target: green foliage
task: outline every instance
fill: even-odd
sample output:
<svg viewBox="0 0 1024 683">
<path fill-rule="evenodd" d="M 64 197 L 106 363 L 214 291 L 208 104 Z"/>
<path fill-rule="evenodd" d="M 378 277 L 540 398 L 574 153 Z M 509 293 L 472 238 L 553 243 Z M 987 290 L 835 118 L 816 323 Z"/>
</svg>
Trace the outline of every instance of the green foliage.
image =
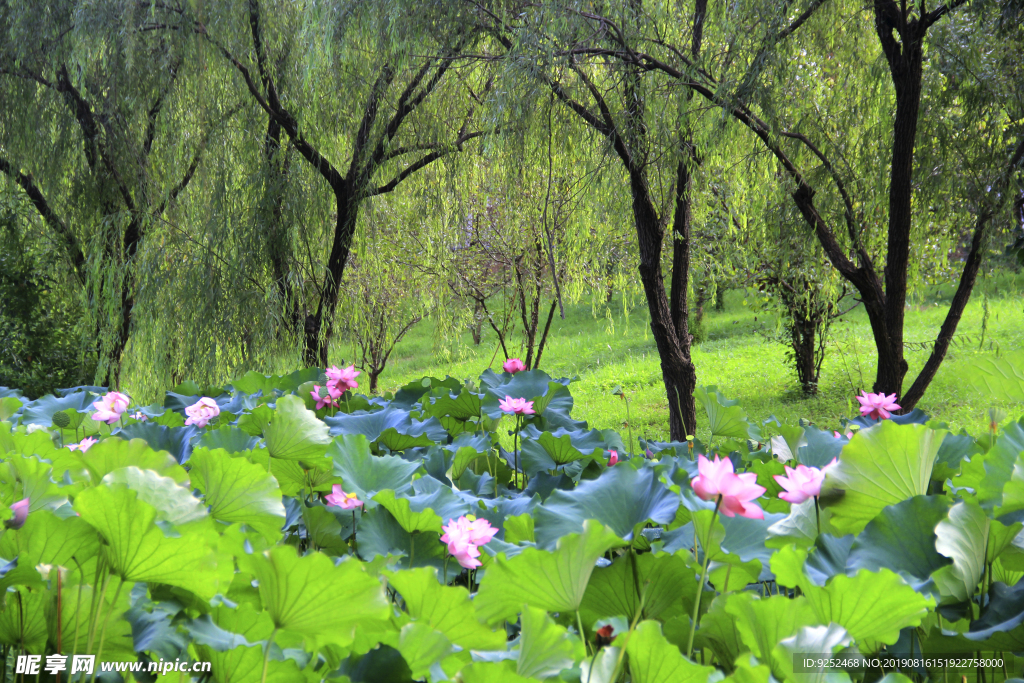
<svg viewBox="0 0 1024 683">
<path fill-rule="evenodd" d="M 321 416 L 305 407 L 302 383 L 260 396 L 212 387 L 222 406 L 220 426 L 159 426 L 181 450 L 183 462 L 134 435 L 133 425 L 91 426 L 100 441 L 82 453 L 59 445 L 71 425 L 48 397 L 22 405 L 0 429 L 0 500 L 7 509 L 27 496 L 29 513 L 18 521 L 12 508 L 0 537 L 0 585 L 8 596 L 0 611 L 0 643 L 31 654 L 90 653 L 107 662 L 182 657 L 212 662 L 212 680 L 320 681 L 351 678 L 485 681 L 624 680 L 633 683 L 712 683 L 724 676 L 749 682 L 826 680 L 835 683 L 863 681 L 863 669 L 805 670 L 799 656 L 855 648 L 863 654 L 897 654 L 908 633 L 937 651 L 953 651 L 971 638 L 986 657 L 1020 640 L 1021 523 L 992 517 L 995 509 L 1016 509 L 1018 424 L 983 439 L 955 438 L 939 453 L 945 430 L 887 420 L 846 439 L 819 435 L 810 428 L 780 427 L 789 457 L 816 459 L 826 437 L 838 442 L 838 464 L 828 469 L 823 511 L 779 500 L 777 487 L 756 502 L 770 510 L 763 519 L 722 516 L 694 494 L 688 448 L 631 454 L 619 435 L 572 420 L 569 384 L 534 369 L 505 379 L 488 372 L 477 383 L 427 379 L 394 400 L 353 400 L 356 410 Z M 525 418 L 522 447 L 567 461 L 514 478 L 510 466 L 464 469 L 461 488 L 452 484 L 457 451 L 490 452 L 503 421 L 442 422 L 471 396 L 486 414 L 496 389 L 534 397 L 538 412 Z M 700 395 L 732 425 L 717 438 L 743 449 L 734 466 L 755 475 L 778 471 L 773 456 L 738 436 L 754 433 L 740 406 L 712 390 Z M 490 525 L 496 536 L 480 546 L 480 568 L 466 571 L 440 538 L 459 517 Z M 932 482 L 931 470 L 939 459 L 956 472 L 947 483 Z M 939 614 L 955 621 L 956 630 L 934 628 Z M 615 445 L 621 461 L 611 467 L 602 455 Z M 350 492 L 359 500 L 351 511 L 337 505 Z M 172 409 L 148 406 L 156 423 Z M 178 391 L 168 395 L 169 406 L 183 403 Z M 86 411 L 77 429 L 95 422 Z M 696 652 L 685 656 L 692 631 Z"/>
</svg>

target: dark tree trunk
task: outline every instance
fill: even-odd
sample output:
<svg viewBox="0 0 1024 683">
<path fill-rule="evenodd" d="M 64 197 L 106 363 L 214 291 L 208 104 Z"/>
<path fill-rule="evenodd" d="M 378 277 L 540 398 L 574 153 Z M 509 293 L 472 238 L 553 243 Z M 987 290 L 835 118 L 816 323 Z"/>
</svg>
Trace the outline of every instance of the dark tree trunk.
<svg viewBox="0 0 1024 683">
<path fill-rule="evenodd" d="M 908 20 L 891 0 L 877 0 L 875 7 L 876 30 L 888 63 L 896 95 L 896 108 L 894 117 L 889 192 L 888 238 L 885 270 L 884 330 L 880 330 L 883 343 L 878 348 L 878 362 L 874 391 L 901 396 L 903 382 L 908 366 L 904 356 L 903 340 L 912 211 L 914 156 L 922 86 L 924 38 L 928 25 L 920 20 Z"/>
<path fill-rule="evenodd" d="M 696 387 L 696 371 L 690 359 L 688 335 L 680 339 L 665 290 L 661 267 L 663 229 L 655 211 L 646 180 L 640 172 L 631 174 L 632 203 L 638 238 L 640 257 L 639 272 L 650 314 L 652 334 L 658 349 L 669 408 L 670 437 L 679 442 L 696 431 L 696 406 L 693 394 Z M 683 317 L 684 330 L 687 323 Z"/>
<path fill-rule="evenodd" d="M 307 366 L 327 367 L 328 357 L 335 310 L 338 302 L 341 282 L 352 244 L 359 208 L 359 198 L 348 181 L 342 181 L 334 188 L 337 215 L 332 248 L 329 258 L 316 314 L 306 318 L 304 353 L 304 361 Z"/>
<path fill-rule="evenodd" d="M 820 363 L 817 362 L 817 343 L 819 332 L 819 326 L 823 321 L 813 318 L 814 311 L 807 311 L 802 315 L 794 313 L 791 331 L 791 342 L 798 377 L 803 393 L 808 396 L 813 396 L 817 394 Z"/>
</svg>

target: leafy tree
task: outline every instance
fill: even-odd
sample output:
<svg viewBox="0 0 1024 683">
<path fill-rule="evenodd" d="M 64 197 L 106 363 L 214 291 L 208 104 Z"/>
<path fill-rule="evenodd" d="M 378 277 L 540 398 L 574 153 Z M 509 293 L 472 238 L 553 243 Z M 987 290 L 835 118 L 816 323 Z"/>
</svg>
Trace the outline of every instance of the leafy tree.
<svg viewBox="0 0 1024 683">
<path fill-rule="evenodd" d="M 52 4 L 45 13 L 28 3 L 0 5 L 0 95 L 5 103 L 0 121 L 0 172 L 14 185 L 48 228 L 55 255 L 70 266 L 71 277 L 86 299 L 82 329 L 99 358 L 96 381 L 118 387 L 123 355 L 129 342 L 139 285 L 137 260 L 147 234 L 187 190 L 219 125 L 232 114 L 231 108 L 199 97 L 202 90 L 212 96 L 217 89 L 203 80 L 202 69 L 192 62 L 189 41 L 181 36 L 147 31 L 147 5 L 130 2 L 81 5 L 71 1 Z"/>
<path fill-rule="evenodd" d="M 472 45 L 477 38 L 476 30 L 459 20 L 459 6 L 431 6 L 427 12 L 416 4 L 397 7 L 371 3 L 349 7 L 348 3 L 302 8 L 290 3 L 262 3 L 250 0 L 244 9 L 202 20 L 181 9 L 182 22 L 214 44 L 239 74 L 243 89 L 271 120 L 268 138 L 277 140 L 278 130 L 286 134 L 290 145 L 326 185 L 333 202 L 333 227 L 328 231 L 326 248 L 309 254 L 307 265 L 316 283 L 314 297 L 304 314 L 304 361 L 310 365 L 326 365 L 340 288 L 364 200 L 391 192 L 413 174 L 462 148 L 464 144 L 486 133 L 472 127 L 477 109 L 491 87 L 484 74 L 470 68 L 457 80 L 449 77 L 459 51 Z M 330 33 L 333 49 L 292 50 L 287 60 L 273 50 L 289 35 L 310 31 L 313 26 L 317 36 Z M 286 287 L 291 276 L 280 263 L 275 277 Z M 299 86 L 314 77 L 318 86 L 310 90 Z M 285 89 L 283 74 L 291 73 L 291 86 Z M 322 98 L 322 90 L 330 90 L 332 97 Z M 295 301 L 299 295 L 287 295 L 286 301 Z"/>
<path fill-rule="evenodd" d="M 764 39 L 742 28 L 744 17 L 737 21 L 726 60 L 708 61 L 687 57 L 680 41 L 663 39 L 655 32 L 642 46 L 630 41 L 610 16 L 594 15 L 593 21 L 605 30 L 594 33 L 607 43 L 601 50 L 586 42 L 567 49 L 569 57 L 600 53 L 604 59 L 617 59 L 626 67 L 662 73 L 716 105 L 755 135 L 789 179 L 793 201 L 833 265 L 858 292 L 871 322 L 878 358 L 875 391 L 897 393 L 905 410 L 914 407 L 940 366 L 972 290 L 993 220 L 998 222 L 1024 158 L 1024 140 L 1019 131 L 1022 118 L 1019 26 L 999 34 L 999 9 L 985 3 L 969 10 L 958 0 L 931 9 L 879 0 L 866 15 L 858 5 L 831 4 L 830 11 L 809 21 L 825 3 L 816 1 L 791 20 L 788 4 L 766 8 L 771 29 Z M 906 299 L 912 280 L 912 246 L 921 254 L 938 226 L 971 243 L 956 293 L 928 360 L 909 390 L 902 392 L 908 366 L 904 356 L 903 324 Z M 914 214 L 914 200 L 942 205 L 943 216 Z M 883 59 L 891 88 L 879 89 L 874 60 Z M 879 45 L 868 47 L 862 39 L 864 22 L 871 22 Z M 888 182 L 875 182 L 880 163 L 889 166 Z M 949 167 L 955 158 L 960 168 L 934 174 L 932 169 Z M 805 40 L 789 41 L 807 23 Z M 851 131 L 865 144 L 849 144 Z M 928 43 L 934 42 L 937 50 L 925 53 Z"/>
</svg>

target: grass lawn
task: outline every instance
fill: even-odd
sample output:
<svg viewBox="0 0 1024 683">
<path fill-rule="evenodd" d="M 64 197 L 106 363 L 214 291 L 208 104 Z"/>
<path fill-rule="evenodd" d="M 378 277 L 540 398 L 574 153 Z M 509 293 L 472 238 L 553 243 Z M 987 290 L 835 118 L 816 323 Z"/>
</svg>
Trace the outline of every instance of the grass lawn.
<svg viewBox="0 0 1024 683">
<path fill-rule="evenodd" d="M 838 428 L 841 417 L 856 415 L 855 394 L 872 384 L 876 367 L 868 319 L 860 306 L 835 323 L 817 398 L 804 398 L 798 388 L 795 373 L 785 359 L 786 346 L 768 340 L 778 321 L 772 316 L 750 308 L 742 291 L 729 291 L 724 311 L 711 311 L 706 315 L 707 339 L 692 349 L 700 384 L 717 386 L 726 397 L 739 400 L 751 418 L 759 422 L 774 414 L 783 423 L 804 418 L 824 427 Z M 667 402 L 645 306 L 609 320 L 594 317 L 590 305 L 567 306 L 565 321 L 555 318 L 540 367 L 553 376 L 578 376 L 571 388 L 575 399 L 574 416 L 597 428 L 614 428 L 626 433 L 626 405 L 609 391 L 621 384 L 631 399 L 634 434 L 661 440 L 667 438 Z M 999 407 L 1014 419 L 1024 415 L 1024 404 L 1005 404 L 989 400 L 965 381 L 975 360 L 1024 347 L 1024 274 L 980 282 L 958 328 L 958 339 L 918 407 L 956 430 L 963 428 L 976 435 L 986 430 L 988 408 Z M 451 363 L 440 362 L 434 352 L 432 323 L 429 319 L 413 330 L 395 351 L 381 381 L 381 391 L 390 391 L 422 375 L 474 377 L 489 365 L 499 372 L 503 356 L 494 356 L 496 339 L 493 334 L 475 348 L 467 332 L 461 358 Z M 933 288 L 908 306 L 905 337 L 908 342 L 930 342 L 907 347 L 910 369 L 904 387 L 908 388 L 925 361 L 954 289 L 951 284 Z M 982 340 L 985 293 L 988 297 L 988 315 Z M 333 355 L 345 355 L 340 347 Z"/>
</svg>

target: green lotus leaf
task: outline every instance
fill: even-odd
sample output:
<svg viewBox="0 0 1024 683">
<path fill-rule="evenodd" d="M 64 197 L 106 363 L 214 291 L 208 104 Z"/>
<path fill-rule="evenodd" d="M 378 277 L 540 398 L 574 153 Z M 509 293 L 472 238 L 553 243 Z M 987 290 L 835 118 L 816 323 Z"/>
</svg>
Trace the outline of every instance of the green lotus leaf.
<svg viewBox="0 0 1024 683">
<path fill-rule="evenodd" d="M 461 420 L 466 420 L 472 417 L 479 417 L 481 412 L 481 402 L 479 394 L 465 389 L 457 391 L 446 391 L 441 395 L 435 397 L 428 403 L 424 401 L 424 414 L 438 418 L 448 416 Z"/>
<path fill-rule="evenodd" d="M 386 620 L 390 615 L 390 607 L 380 581 L 365 571 L 363 564 L 351 558 L 336 566 L 326 555 L 315 553 L 300 557 L 292 546 L 279 546 L 248 558 L 247 564 L 258 582 L 260 598 L 276 627 L 304 636 L 311 642 L 322 644 L 332 643 L 342 646 L 350 645 L 358 626 Z"/>
<path fill-rule="evenodd" d="M 217 533 L 207 528 L 193 528 L 177 537 L 168 537 L 155 523 L 158 518 L 158 509 L 140 499 L 137 491 L 121 486 L 102 485 L 83 491 L 74 501 L 74 508 L 101 536 L 105 542 L 103 550 L 113 573 L 127 581 L 161 583 L 182 588 L 206 599 L 211 598 L 230 583 L 231 563 L 219 554 Z"/>
<path fill-rule="evenodd" d="M 48 427 L 52 424 L 52 417 L 54 413 L 70 409 L 77 411 L 88 410 L 93 402 L 99 399 L 102 395 L 86 390 L 67 394 L 59 398 L 48 394 L 26 404 L 20 419 L 21 425 L 31 425 L 36 424 Z M 99 388 L 89 388 L 99 391 Z"/>
<path fill-rule="evenodd" d="M 137 493 L 138 500 L 152 506 L 157 512 L 158 519 L 176 526 L 188 524 L 205 518 L 208 514 L 205 506 L 186 488 L 177 484 L 168 477 L 164 477 L 152 470 L 144 470 L 131 466 L 109 472 L 103 479 L 102 483 L 115 488 L 119 485 L 123 485 Z"/>
<path fill-rule="evenodd" d="M 1024 527 L 1024 523 L 1020 522 L 1005 524 L 995 520 L 990 520 L 986 557 L 986 562 L 991 563 L 1000 557 L 1004 551 L 1008 551 L 1008 555 L 1016 550 L 1014 542 Z"/>
<path fill-rule="evenodd" d="M 1024 509 L 1024 452 L 1023 450 L 1014 463 L 1010 478 L 1003 487 L 1001 504 L 997 514 L 1001 516 Z"/>
<path fill-rule="evenodd" d="M 461 669 L 459 675 L 463 683 L 535 683 L 538 679 L 532 679 L 521 676 L 515 671 L 515 663 L 508 661 L 495 662 L 489 661 L 477 661 Z"/>
<path fill-rule="evenodd" d="M 164 426 L 152 421 L 132 423 L 118 430 L 113 436 L 127 440 L 143 440 L 155 451 L 165 451 L 170 453 L 178 463 L 183 463 L 187 461 L 192 449 L 190 441 L 195 432 L 195 428 L 182 429 L 175 426 Z"/>
<path fill-rule="evenodd" d="M 0 453 L 9 455 L 18 454 L 25 456 L 41 456 L 50 461 L 64 453 L 71 453 L 57 448 L 48 432 L 43 430 L 26 433 L 15 431 L 12 424 L 8 422 L 0 422 Z M 63 469 L 57 469 L 58 476 L 63 473 Z"/>
<path fill-rule="evenodd" d="M 437 569 L 425 567 L 411 570 L 384 572 L 390 583 L 402 596 L 409 616 L 443 634 L 452 642 L 467 650 L 498 650 L 504 648 L 507 638 L 504 630 L 493 631 L 478 619 L 467 589 L 440 585 Z"/>
<path fill-rule="evenodd" d="M 961 464 L 965 458 L 973 458 L 982 453 L 982 449 L 975 438 L 963 432 L 959 434 L 948 433 L 943 440 L 938 452 L 932 475 L 932 479 L 936 481 L 943 481 L 957 475 L 961 469 Z"/>
<path fill-rule="evenodd" d="M 488 568 L 476 599 L 479 614 L 486 623 L 492 624 L 515 617 L 524 603 L 552 612 L 574 612 L 580 607 L 597 558 L 611 548 L 620 547 L 626 544 L 611 530 L 594 520 L 587 520 L 583 525 L 583 533 L 567 535 L 560 539 L 552 552 L 530 548 L 510 559 L 497 558 Z"/>
<path fill-rule="evenodd" d="M 622 615 L 633 620 L 640 605 L 640 591 L 645 592 L 643 618 L 665 621 L 673 617 L 690 615 L 698 583 L 694 570 L 681 555 L 643 553 L 639 555 L 629 553 L 619 557 L 609 566 L 595 569 L 588 584 L 580 610 L 584 628 L 589 629 L 597 620 Z"/>
<path fill-rule="evenodd" d="M 824 587 L 818 587 L 805 580 L 801 588 L 822 624 L 836 623 L 844 627 L 866 653 L 875 651 L 879 644 L 893 645 L 898 641 L 900 629 L 919 625 L 929 610 L 935 603 L 933 599 L 918 593 L 898 575 L 885 568 L 877 572 L 860 571 L 854 576 L 836 576 Z"/>
<path fill-rule="evenodd" d="M 67 501 L 67 496 L 53 480 L 53 469 L 49 463 L 43 462 L 34 456 L 10 455 L 5 462 L 0 463 L 0 490 L 9 504 L 25 498 L 30 499 L 30 513 L 45 508 L 55 508 Z"/>
<path fill-rule="evenodd" d="M 524 542 L 535 543 L 535 521 L 531 513 L 524 513 L 519 515 L 509 516 L 505 518 L 502 525 L 505 532 L 504 537 L 506 542 L 517 544 Z"/>
<path fill-rule="evenodd" d="M 380 490 L 389 489 L 401 493 L 411 485 L 413 474 L 420 469 L 420 463 L 407 461 L 395 455 L 375 456 L 371 454 L 366 436 L 361 435 L 345 435 L 336 438 L 329 448 L 327 453 L 334 461 L 334 474 L 342 479 L 345 492 L 355 492 L 362 501 L 370 501 Z"/>
<path fill-rule="evenodd" d="M 19 557 L 19 566 L 26 566 L 33 569 L 37 565 L 42 564 L 74 567 L 73 557 L 83 564 L 99 552 L 99 540 L 90 525 L 77 516 L 62 520 L 49 510 L 39 510 L 28 515 L 23 528 L 16 530 L 8 530 L 0 536 L 0 557 Z"/>
<path fill-rule="evenodd" d="M 1011 587 L 994 583 L 988 605 L 982 612 L 979 619 L 971 623 L 969 632 L 962 635 L 967 638 L 974 641 L 983 641 L 999 634 L 1004 634 L 1018 628 L 1024 621 L 1024 584 L 1019 584 Z"/>
<path fill-rule="evenodd" d="M 769 683 L 775 680 L 771 678 L 771 670 L 769 666 L 759 663 L 755 657 L 748 653 L 739 657 L 735 660 L 733 672 L 725 679 L 733 683 Z"/>
<path fill-rule="evenodd" d="M 261 683 L 264 657 L 264 648 L 260 642 L 269 639 L 275 626 L 267 613 L 256 611 L 251 605 L 243 604 L 236 609 L 220 606 L 214 608 L 211 614 L 187 625 L 200 661 L 211 661 L 213 678 L 218 683 Z M 274 652 L 272 647 L 271 656 L 267 664 L 266 682 L 291 683 L 302 680 L 303 675 L 294 659 L 279 660 L 273 657 Z"/>
<path fill-rule="evenodd" d="M 343 514 L 346 523 L 342 523 L 341 515 L 337 515 L 330 509 L 318 504 L 310 506 L 300 503 L 302 517 L 306 530 L 306 536 L 311 547 L 315 550 L 321 550 L 332 556 L 342 556 L 348 553 L 349 545 L 344 539 L 350 537 L 353 529 L 351 511 L 342 511 L 338 508 L 333 508 Z"/>
<path fill-rule="evenodd" d="M 886 507 L 855 539 L 846 566 L 854 570 L 863 568 L 872 571 L 887 568 L 901 575 L 917 590 L 922 590 L 929 583 L 929 577 L 938 569 L 952 562 L 936 550 L 936 527 L 949 513 L 949 504 L 946 498 L 941 496 L 916 496 L 903 502 Z"/>
<path fill-rule="evenodd" d="M 253 437 L 262 437 L 275 415 L 274 410 L 265 404 L 260 404 L 249 412 L 241 415 L 237 422 L 237 426 L 245 433 Z"/>
<path fill-rule="evenodd" d="M 0 422 L 10 420 L 14 414 L 22 408 L 23 404 L 20 398 L 12 396 L 7 396 L 0 399 Z"/>
<path fill-rule="evenodd" d="M 370 442 L 380 445 L 392 451 L 400 451 L 415 447 L 423 447 L 446 442 L 448 435 L 437 419 L 432 417 L 423 421 L 413 419 L 410 411 L 392 405 L 375 412 L 355 415 L 341 414 L 324 419 L 329 426 L 331 435 L 363 435 Z"/>
<path fill-rule="evenodd" d="M 452 643 L 441 633 L 422 623 L 414 622 L 402 627 L 399 635 L 397 648 L 402 655 L 410 670 L 413 679 L 418 680 L 426 678 L 432 667 L 439 663 L 453 651 Z"/>
<path fill-rule="evenodd" d="M 163 476 L 168 477 L 178 484 L 188 483 L 188 474 L 168 452 L 154 451 L 145 441 L 138 439 L 127 441 L 120 439 L 107 438 L 94 445 L 84 454 L 74 453 L 70 454 L 81 468 L 87 470 L 90 480 L 94 485 L 99 484 L 106 475 L 115 470 L 131 466 L 144 470 L 152 470 Z"/>
<path fill-rule="evenodd" d="M 832 513 L 831 524 L 841 533 L 858 533 L 886 507 L 916 496 L 926 494 L 934 461 L 945 432 L 917 424 L 900 425 L 884 419 L 880 424 L 858 431 L 845 448 L 837 465 L 828 469 L 820 501 L 829 506 Z"/>
<path fill-rule="evenodd" d="M 809 498 L 802 503 L 792 504 L 788 515 L 770 526 L 767 531 L 766 546 L 772 548 L 780 548 L 790 544 L 795 544 L 803 549 L 813 546 L 818 534 L 818 525 L 821 517 L 825 517 L 823 527 L 827 529 L 827 523 L 831 513 L 828 508 L 816 512 L 814 498 Z"/>
<path fill-rule="evenodd" d="M 707 604 L 707 612 L 701 616 L 698 629 L 694 637 L 694 650 L 707 649 L 712 651 L 725 670 L 729 671 L 739 655 L 747 650 L 738 631 L 735 618 L 725 611 L 723 595 L 715 596 L 705 591 L 702 601 L 702 611 Z M 689 640 L 690 628 L 690 616 L 674 618 L 665 623 L 663 631 L 667 639 L 681 649 L 685 649 Z"/>
<path fill-rule="evenodd" d="M 247 451 L 257 447 L 259 440 L 256 436 L 252 436 L 243 430 L 234 426 L 226 425 L 216 429 L 206 428 L 195 446 L 211 450 L 222 449 L 232 454 Z"/>
<path fill-rule="evenodd" d="M 806 599 L 802 597 L 791 599 L 786 596 L 777 595 L 761 599 L 748 591 L 724 596 L 723 605 L 725 612 L 735 618 L 736 628 L 744 645 L 761 661 L 771 664 L 773 674 L 779 677 L 784 670 L 772 661 L 772 653 L 776 645 L 781 641 L 795 635 L 804 627 L 818 623 L 814 609 Z"/>
<path fill-rule="evenodd" d="M 402 527 L 392 514 L 382 507 L 367 511 L 359 517 L 357 528 L 357 548 L 359 556 L 365 560 L 371 560 L 376 557 L 401 556 L 406 557 L 406 564 L 412 562 L 414 566 L 431 566 L 441 570 L 443 566 L 445 546 L 439 540 L 439 533 L 430 532 L 410 534 Z M 451 562 L 453 566 L 449 569 L 453 577 L 460 570 L 455 562 Z"/>
<path fill-rule="evenodd" d="M 540 547 L 551 548 L 563 536 L 581 531 L 585 520 L 593 519 L 611 528 L 622 538 L 631 539 L 637 526 L 648 522 L 667 523 L 674 519 L 680 504 L 680 497 L 660 482 L 653 467 L 647 466 L 637 470 L 627 463 L 605 470 L 597 479 L 582 482 L 571 491 L 555 490 L 535 513 L 537 542 Z"/>
<path fill-rule="evenodd" d="M 694 392 L 694 396 L 703 407 L 708 419 L 708 425 L 713 438 L 735 439 L 740 440 L 752 439 L 760 442 L 761 436 L 759 428 L 749 421 L 745 412 L 736 400 L 725 399 L 717 390 L 715 386 L 707 387 L 698 387 Z"/>
<path fill-rule="evenodd" d="M 629 669 L 633 683 L 707 683 L 710 675 L 716 671 L 714 667 L 699 665 L 687 659 L 676 646 L 666 640 L 659 622 L 646 620 L 639 623 L 634 631 L 628 635 L 625 647 L 629 658 Z"/>
<path fill-rule="evenodd" d="M 35 591 L 19 585 L 14 591 L 6 593 L 6 608 L 0 612 L 0 643 L 33 654 L 41 654 L 45 652 L 47 638 L 46 607 L 50 597 L 45 592 Z"/>
<path fill-rule="evenodd" d="M 541 431 L 532 425 L 527 425 L 520 435 L 523 462 L 528 468 L 528 473 L 534 474 L 592 456 L 606 447 L 605 439 L 600 431 L 596 430 L 591 431 L 559 429 L 552 431 Z"/>
<path fill-rule="evenodd" d="M 316 418 L 315 413 L 307 409 L 301 398 L 289 394 L 278 399 L 272 421 L 265 428 L 264 435 L 270 456 L 275 459 L 310 462 L 314 462 L 323 457 L 331 440 L 328 426 Z"/>
<path fill-rule="evenodd" d="M 406 495 L 398 496 L 393 490 L 384 490 L 375 495 L 373 499 L 392 514 L 406 532 L 412 533 L 428 531 L 442 533 L 442 525 L 470 512 L 470 506 L 447 487 L 431 477 L 427 477 L 416 481 L 416 495 Z"/>
<path fill-rule="evenodd" d="M 567 629 L 555 623 L 544 609 L 525 606 L 521 614 L 520 625 L 519 653 L 516 666 L 517 673 L 523 677 L 545 679 L 556 677 L 565 669 L 571 669 L 584 654 L 582 642 L 568 633 Z"/>
<path fill-rule="evenodd" d="M 460 478 L 472 462 L 478 458 L 491 455 L 494 451 L 495 436 L 488 432 L 462 432 L 445 448 L 454 453 L 452 465 L 452 477 L 455 481 Z"/>
<path fill-rule="evenodd" d="M 781 640 L 773 650 L 773 661 L 775 666 L 782 674 L 785 680 L 797 683 L 842 683 L 850 681 L 849 676 L 845 671 L 827 670 L 823 667 L 817 670 L 808 672 L 796 672 L 794 664 L 797 657 L 809 653 L 816 653 L 820 655 L 830 654 L 848 646 L 851 640 L 845 629 L 835 623 L 824 626 L 805 626 L 794 635 Z"/>
<path fill-rule="evenodd" d="M 1024 424 L 1016 422 L 1008 425 L 998 434 L 992 447 L 983 455 L 973 457 L 962 465 L 960 475 L 952 479 L 952 484 L 957 487 L 969 487 L 974 489 L 978 500 L 984 509 L 989 510 L 1003 504 L 1004 490 L 1012 478 L 1016 463 L 1024 449 Z M 1015 507 L 1019 504 L 1017 496 L 1018 491 L 1017 487 L 1010 487 L 1011 505 Z"/>
<path fill-rule="evenodd" d="M 937 537 L 935 548 L 942 555 L 952 560 L 952 564 L 936 570 L 932 577 L 942 597 L 941 604 L 963 602 L 972 598 L 985 570 L 986 550 L 990 520 L 984 511 L 976 503 L 960 502 L 949 510 L 948 517 L 937 524 L 934 531 Z"/>
<path fill-rule="evenodd" d="M 200 491 L 212 517 L 228 524 L 242 522 L 256 530 L 271 542 L 279 540 L 284 522 L 285 511 L 278 482 L 262 468 L 242 457 L 231 457 L 226 450 L 197 449 L 190 460 L 192 485 Z"/>
<path fill-rule="evenodd" d="M 254 371 L 250 371 L 238 379 L 232 380 L 231 385 L 235 390 L 249 394 L 261 393 L 265 396 L 271 396 L 275 390 L 287 393 L 296 391 L 301 384 L 310 381 L 316 381 L 321 375 L 323 371 L 319 368 L 304 368 L 285 375 L 263 375 Z"/>
</svg>

